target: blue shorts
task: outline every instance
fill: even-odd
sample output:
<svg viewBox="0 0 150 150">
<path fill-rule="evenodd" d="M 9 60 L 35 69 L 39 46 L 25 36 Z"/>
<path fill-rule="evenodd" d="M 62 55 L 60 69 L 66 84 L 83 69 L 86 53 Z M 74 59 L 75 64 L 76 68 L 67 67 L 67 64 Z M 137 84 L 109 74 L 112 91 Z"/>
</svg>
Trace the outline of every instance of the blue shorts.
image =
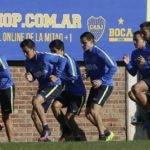
<svg viewBox="0 0 150 150">
<path fill-rule="evenodd" d="M 50 86 L 37 92 L 37 94 L 41 95 L 44 99 L 44 103 L 42 104 L 44 108 L 45 112 L 46 113 L 52 101 L 53 100 L 60 95 L 62 90 L 62 86 L 61 85 L 57 85 L 55 86 Z"/>
<path fill-rule="evenodd" d="M 69 92 L 65 91 L 63 91 L 59 97 L 55 98 L 55 101 L 59 101 L 63 106 L 63 107 L 67 107 L 67 112 L 72 113 L 78 115 L 79 115 L 83 106 L 85 102 L 86 96 L 82 96 L 74 95 Z"/>
<path fill-rule="evenodd" d="M 112 92 L 113 88 L 113 86 L 103 85 L 102 85 L 98 88 L 93 88 L 93 86 L 90 90 L 89 96 L 88 98 L 86 107 L 90 107 L 92 103 L 95 103 L 101 105 L 102 107 Z"/>
<path fill-rule="evenodd" d="M 15 91 L 15 87 L 13 84 L 12 86 L 6 89 L 2 90 L 0 90 L 0 98 L 1 108 L 2 114 L 8 114 L 13 113 L 14 109 L 14 103 Z"/>
</svg>

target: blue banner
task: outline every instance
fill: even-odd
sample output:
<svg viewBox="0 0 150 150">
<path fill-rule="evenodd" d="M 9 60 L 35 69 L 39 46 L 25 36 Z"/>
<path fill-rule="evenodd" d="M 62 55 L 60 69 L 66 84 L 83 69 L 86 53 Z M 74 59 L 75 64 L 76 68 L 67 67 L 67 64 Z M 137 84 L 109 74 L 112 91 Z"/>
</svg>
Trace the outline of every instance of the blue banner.
<svg viewBox="0 0 150 150">
<path fill-rule="evenodd" d="M 52 40 L 56 39 L 60 39 L 65 43 L 65 47 L 66 51 L 70 54 L 77 60 L 83 60 L 83 51 L 81 47 L 80 40 L 80 36 L 83 32 L 88 31 L 92 32 L 94 34 L 97 45 L 110 53 L 111 56 L 118 60 L 122 60 L 122 55 L 126 54 L 130 54 L 134 48 L 132 38 L 133 32 L 139 29 L 139 24 L 146 20 L 146 1 L 140 0 L 130 0 L 132 1 L 124 0 L 102 0 L 104 1 L 96 0 L 40 0 L 1 0 L 0 9 L 0 53 L 5 54 L 8 60 L 23 60 L 24 56 L 21 50 L 19 45 L 22 40 L 26 38 L 29 38 L 36 42 L 38 52 L 39 51 L 49 51 L 48 45 Z"/>
</svg>

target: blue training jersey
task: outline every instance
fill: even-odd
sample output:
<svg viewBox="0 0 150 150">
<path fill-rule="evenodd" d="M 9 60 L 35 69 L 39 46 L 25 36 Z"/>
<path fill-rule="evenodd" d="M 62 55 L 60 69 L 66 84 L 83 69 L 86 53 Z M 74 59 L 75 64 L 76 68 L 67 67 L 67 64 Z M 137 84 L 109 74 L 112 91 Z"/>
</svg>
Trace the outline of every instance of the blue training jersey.
<svg viewBox="0 0 150 150">
<path fill-rule="evenodd" d="M 106 85 L 113 86 L 113 77 L 117 70 L 117 65 L 115 61 L 110 58 L 110 56 L 103 50 L 95 45 L 95 46 L 87 51 L 84 52 L 84 60 L 86 68 L 88 78 L 89 76 L 91 80 L 91 83 L 94 80 L 100 80 L 102 81 L 102 85 Z"/>
<path fill-rule="evenodd" d="M 13 85 L 13 80 L 11 76 L 10 70 L 5 57 L 1 55 L 0 56 L 0 90 L 3 90 L 8 88 Z"/>
<path fill-rule="evenodd" d="M 142 78 L 145 78 L 150 77 L 150 45 L 146 44 L 144 48 L 143 49 L 139 49 L 139 48 L 134 50 L 131 55 L 131 59 L 129 64 L 126 65 L 126 68 L 131 75 L 134 76 L 137 74 L 138 71 L 142 76 Z M 139 64 L 137 58 L 140 56 L 144 57 L 145 61 L 145 64 Z"/>
<path fill-rule="evenodd" d="M 66 53 L 63 55 L 67 58 L 67 62 L 63 73 L 61 77 L 62 80 L 65 86 L 65 91 L 66 91 L 73 95 L 84 96 L 86 95 L 86 91 L 82 78 L 78 64 L 75 61 L 75 60 Z"/>
<path fill-rule="evenodd" d="M 33 78 L 38 80 L 39 84 L 39 90 L 41 90 L 49 86 L 60 85 L 61 85 L 61 83 L 60 76 L 61 76 L 66 64 L 66 58 L 62 56 L 56 54 L 48 53 L 43 53 L 37 52 L 36 55 L 35 59 L 31 60 L 27 59 L 25 61 L 25 65 L 27 72 L 30 72 L 33 76 Z M 54 75 L 58 77 L 57 81 L 55 82 L 50 81 L 49 77 L 50 75 Z"/>
</svg>

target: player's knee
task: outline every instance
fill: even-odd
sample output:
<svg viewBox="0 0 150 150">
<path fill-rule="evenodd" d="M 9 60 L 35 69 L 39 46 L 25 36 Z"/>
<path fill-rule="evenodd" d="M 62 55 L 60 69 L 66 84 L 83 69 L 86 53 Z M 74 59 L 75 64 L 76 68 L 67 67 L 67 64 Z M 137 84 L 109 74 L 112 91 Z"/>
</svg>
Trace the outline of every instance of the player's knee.
<svg viewBox="0 0 150 150">
<path fill-rule="evenodd" d="M 73 120 L 75 116 L 73 113 L 70 113 L 66 115 L 67 120 Z"/>
<path fill-rule="evenodd" d="M 89 113 L 85 113 L 86 118 L 89 120 L 90 119 L 90 115 L 92 114 Z"/>
<path fill-rule="evenodd" d="M 85 112 L 85 116 L 87 116 L 90 112 L 90 108 L 88 107 L 86 107 Z"/>
<path fill-rule="evenodd" d="M 62 105 L 61 104 L 60 102 L 56 101 L 54 101 L 51 107 L 53 111 L 61 110 Z"/>
<path fill-rule="evenodd" d="M 137 93 L 141 92 L 140 87 L 138 85 L 134 85 L 132 88 L 132 92 L 136 94 Z"/>
<path fill-rule="evenodd" d="M 34 108 L 35 107 L 40 104 L 40 103 L 39 99 L 34 97 L 32 100 L 32 104 Z"/>
<path fill-rule="evenodd" d="M 92 115 L 95 115 L 100 113 L 102 108 L 100 105 L 96 104 L 93 103 L 91 106 L 90 111 Z"/>
<path fill-rule="evenodd" d="M 97 108 L 92 108 L 91 111 L 91 115 L 94 117 L 101 116 L 101 107 L 95 107 Z"/>
</svg>

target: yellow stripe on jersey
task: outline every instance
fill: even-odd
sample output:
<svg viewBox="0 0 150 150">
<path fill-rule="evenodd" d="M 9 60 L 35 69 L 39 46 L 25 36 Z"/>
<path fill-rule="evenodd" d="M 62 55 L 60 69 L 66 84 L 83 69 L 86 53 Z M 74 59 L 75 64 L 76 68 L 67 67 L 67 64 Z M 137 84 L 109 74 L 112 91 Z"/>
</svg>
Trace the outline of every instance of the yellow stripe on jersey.
<svg viewBox="0 0 150 150">
<path fill-rule="evenodd" d="M 102 96 L 98 102 L 98 104 L 100 104 L 107 92 L 109 87 L 107 85 L 106 88 Z"/>
<path fill-rule="evenodd" d="M 45 96 L 46 98 L 51 94 L 57 89 L 58 85 L 56 85 L 53 89 L 49 91 L 49 93 Z"/>
<path fill-rule="evenodd" d="M 6 68 L 1 58 L 0 59 L 0 65 L 2 65 L 3 69 L 7 69 Z"/>
<path fill-rule="evenodd" d="M 75 66 L 74 68 L 73 62 L 68 54 L 65 53 L 65 54 L 69 60 L 69 62 L 70 62 L 73 75 L 75 78 Z"/>
</svg>

